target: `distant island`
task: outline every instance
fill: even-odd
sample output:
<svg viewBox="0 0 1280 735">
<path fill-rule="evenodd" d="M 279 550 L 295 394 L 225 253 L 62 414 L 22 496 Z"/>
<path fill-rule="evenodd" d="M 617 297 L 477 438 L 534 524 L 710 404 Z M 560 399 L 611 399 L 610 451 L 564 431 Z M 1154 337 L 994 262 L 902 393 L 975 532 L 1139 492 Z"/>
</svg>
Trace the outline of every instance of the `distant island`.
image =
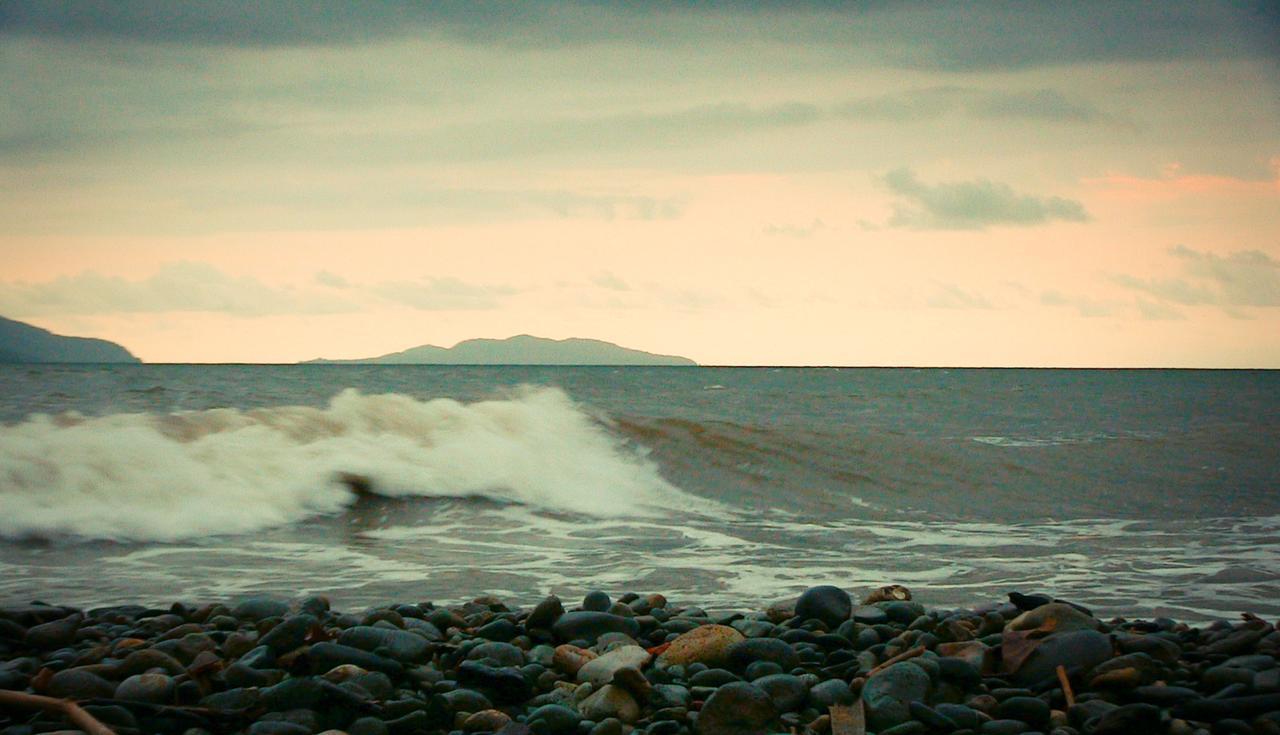
<svg viewBox="0 0 1280 735">
<path fill-rule="evenodd" d="M 306 364 L 429 364 L 452 365 L 597 365 L 620 366 L 697 366 L 694 361 L 683 357 L 655 354 L 627 348 L 601 340 L 573 338 L 560 340 L 524 335 L 503 339 L 474 339 L 461 342 L 451 348 L 425 345 L 377 357 L 347 360 L 309 360 Z"/>
<path fill-rule="evenodd" d="M 0 317 L 0 363 L 141 363 L 140 359 L 118 344 L 102 339 L 55 335 L 50 331 L 22 322 Z"/>
</svg>

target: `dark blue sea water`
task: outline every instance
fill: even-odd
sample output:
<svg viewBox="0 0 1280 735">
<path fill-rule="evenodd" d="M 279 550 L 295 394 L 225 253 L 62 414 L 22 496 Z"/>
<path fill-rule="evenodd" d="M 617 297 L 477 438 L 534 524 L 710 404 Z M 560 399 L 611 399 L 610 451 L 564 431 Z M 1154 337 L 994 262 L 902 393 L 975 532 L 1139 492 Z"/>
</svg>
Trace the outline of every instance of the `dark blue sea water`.
<svg viewBox="0 0 1280 735">
<path fill-rule="evenodd" d="M 392 600 L 448 602 L 488 592 L 526 603 L 552 591 L 571 598 L 589 589 L 649 592 L 714 608 L 756 607 L 821 582 L 856 590 L 901 582 L 929 606 L 969 605 L 992 600 L 1013 589 L 1047 591 L 1116 615 L 1168 615 L 1189 620 L 1280 613 L 1280 377 L 1275 371 L 832 369 L 132 365 L 128 366 L 0 366 L 0 600 L 88 604 L 229 598 L 252 592 L 327 594 L 345 608 Z"/>
</svg>

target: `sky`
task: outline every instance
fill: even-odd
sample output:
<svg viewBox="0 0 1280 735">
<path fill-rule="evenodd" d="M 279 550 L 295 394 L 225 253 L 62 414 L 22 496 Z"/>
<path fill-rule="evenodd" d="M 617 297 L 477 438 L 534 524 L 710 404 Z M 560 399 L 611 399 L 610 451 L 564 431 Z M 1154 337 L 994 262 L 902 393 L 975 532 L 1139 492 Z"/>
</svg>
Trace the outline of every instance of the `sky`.
<svg viewBox="0 0 1280 735">
<path fill-rule="evenodd" d="M 616 2 L 596 1 L 284 3 L 172 0 L 11 1 L 0 7 L 0 312 L 60 333 L 113 339 L 149 362 L 290 362 L 315 358 L 355 358 L 479 337 L 590 337 L 712 364 L 824 365 L 1280 367 L 1280 7 L 1273 2 L 894 2 Z"/>
</svg>

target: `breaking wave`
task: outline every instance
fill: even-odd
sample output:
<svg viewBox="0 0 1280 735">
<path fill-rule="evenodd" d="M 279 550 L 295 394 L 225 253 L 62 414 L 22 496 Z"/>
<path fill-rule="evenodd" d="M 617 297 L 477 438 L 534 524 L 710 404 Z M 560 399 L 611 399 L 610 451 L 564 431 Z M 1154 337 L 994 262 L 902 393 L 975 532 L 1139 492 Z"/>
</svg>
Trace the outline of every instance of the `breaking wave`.
<svg viewBox="0 0 1280 735">
<path fill-rule="evenodd" d="M 688 507 L 699 502 L 665 481 L 637 445 L 628 444 L 558 389 L 517 390 L 510 398 L 465 404 L 449 399 L 418 400 L 401 394 L 365 395 L 349 388 L 334 396 L 325 408 L 286 406 L 245 410 L 228 408 L 165 414 L 130 413 L 87 418 L 78 414 L 36 415 L 16 425 L 0 426 L 0 535 L 14 537 L 69 535 L 99 539 L 167 541 L 208 535 L 246 533 L 340 511 L 366 492 L 389 497 L 479 497 L 546 510 L 605 517 L 651 515 L 661 508 Z"/>
</svg>

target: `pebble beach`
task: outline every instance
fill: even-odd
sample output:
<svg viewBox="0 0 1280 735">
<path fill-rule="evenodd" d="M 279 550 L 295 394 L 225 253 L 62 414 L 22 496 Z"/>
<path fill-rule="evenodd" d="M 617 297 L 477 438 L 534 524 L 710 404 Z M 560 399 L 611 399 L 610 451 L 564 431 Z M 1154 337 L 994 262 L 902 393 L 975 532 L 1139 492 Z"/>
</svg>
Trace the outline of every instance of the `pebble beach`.
<svg viewBox="0 0 1280 735">
<path fill-rule="evenodd" d="M 289 600 L 261 596 L 212 604 L 175 603 L 168 607 L 124 605 L 85 610 L 40 603 L 0 606 L 0 735 L 76 731 L 178 735 L 245 732 L 252 735 L 484 733 L 559 735 L 808 733 L 901 735 L 1050 733 L 1054 735 L 1211 735 L 1280 733 L 1280 635 L 1274 622 L 1250 615 L 1193 626 L 1170 619 L 1100 619 L 1082 605 L 1043 594 L 1012 593 L 971 609 L 926 609 L 901 585 L 867 591 L 822 585 L 760 611 L 714 612 L 658 594 L 589 592 L 579 601 L 550 596 L 527 608 L 487 595 L 456 606 L 407 602 L 342 613 L 318 596 Z M 76 718 L 51 705 L 78 702 Z"/>
</svg>

